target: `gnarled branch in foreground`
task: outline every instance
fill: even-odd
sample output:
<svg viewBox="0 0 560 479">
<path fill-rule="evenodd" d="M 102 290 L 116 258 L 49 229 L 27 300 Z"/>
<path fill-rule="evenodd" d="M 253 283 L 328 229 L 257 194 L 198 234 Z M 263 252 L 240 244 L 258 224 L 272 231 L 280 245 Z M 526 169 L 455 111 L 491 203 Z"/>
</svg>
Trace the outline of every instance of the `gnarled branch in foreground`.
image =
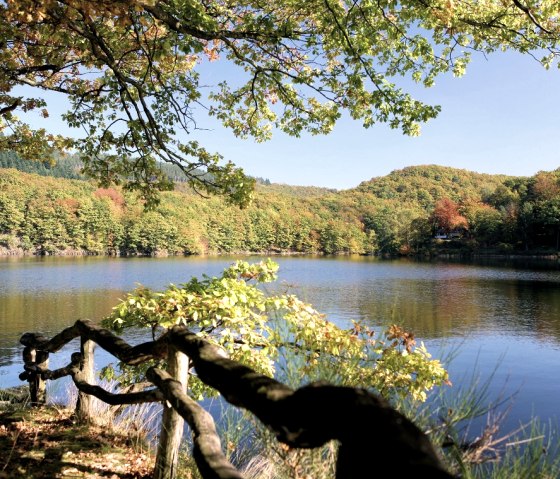
<svg viewBox="0 0 560 479">
<path fill-rule="evenodd" d="M 27 347 L 31 347 L 37 350 L 51 353 L 59 351 L 63 346 L 75 338 L 80 337 L 85 340 L 91 340 L 116 357 L 121 361 L 129 365 L 136 365 L 153 358 L 164 358 L 167 353 L 166 339 L 165 335 L 155 341 L 150 341 L 134 346 L 129 345 L 125 340 L 106 329 L 94 325 L 88 320 L 78 320 L 75 324 L 67 328 L 49 340 L 40 334 L 32 333 L 25 333 L 20 339 L 20 343 Z"/>
<path fill-rule="evenodd" d="M 166 400 L 192 427 L 195 445 L 194 455 L 202 475 L 205 479 L 243 479 L 242 475 L 225 459 L 211 415 L 185 394 L 179 381 L 159 369 L 149 368 L 147 377 L 157 388 L 148 391 L 114 394 L 86 381 L 87 373 L 85 364 L 93 364 L 90 356 L 88 362 L 81 353 L 73 353 L 70 365 L 53 371 L 47 369 L 48 353 L 57 351 L 66 343 L 79 335 L 83 341 L 95 341 L 112 354 L 128 364 L 137 364 L 153 357 L 162 357 L 169 346 L 187 355 L 193 363 L 199 377 L 202 381 L 218 390 L 230 403 L 250 411 L 275 433 L 278 440 L 292 447 L 303 448 L 318 447 L 332 440 L 340 441 L 337 465 L 337 479 L 367 477 L 371 474 L 371 455 L 374 454 L 388 464 L 397 464 L 398 470 L 393 477 L 410 477 L 415 474 L 436 479 L 449 479 L 453 477 L 445 469 L 426 435 L 404 416 L 391 407 L 387 401 L 361 388 L 339 387 L 323 383 L 315 383 L 295 390 L 250 368 L 228 358 L 222 349 L 192 333 L 183 326 L 176 326 L 158 340 L 141 344 L 133 347 L 107 330 L 92 325 L 87 321 L 78 321 L 74 324 L 49 340 L 41 335 L 26 333 L 20 340 L 24 344 L 25 372 L 19 377 L 23 380 L 54 379 L 70 374 L 80 392 L 94 396 L 111 405 L 130 404 Z"/>
<path fill-rule="evenodd" d="M 340 441 L 337 471 L 337 478 L 365 477 L 372 472 L 369 458 L 373 452 L 388 464 L 398 464 L 399 477 L 411 477 L 414 473 L 432 478 L 450 478 L 427 437 L 411 421 L 395 410 L 383 399 L 363 389 L 333 386 L 328 384 L 313 384 L 295 391 L 280 382 L 257 373 L 251 369 L 227 358 L 221 349 L 191 333 L 183 327 L 177 326 L 172 329 L 169 339 L 177 348 L 187 354 L 193 362 L 199 378 L 216 389 L 231 403 L 249 410 L 277 435 L 278 440 L 293 447 L 308 448 L 318 447 L 333 439 Z M 157 371 L 151 370 L 150 380 L 157 376 Z"/>
</svg>

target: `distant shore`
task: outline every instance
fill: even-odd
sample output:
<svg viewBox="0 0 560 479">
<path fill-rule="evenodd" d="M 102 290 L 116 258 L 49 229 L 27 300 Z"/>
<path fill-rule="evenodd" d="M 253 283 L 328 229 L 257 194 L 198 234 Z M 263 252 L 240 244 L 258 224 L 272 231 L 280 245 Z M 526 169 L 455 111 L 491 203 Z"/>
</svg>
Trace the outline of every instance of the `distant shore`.
<svg viewBox="0 0 560 479">
<path fill-rule="evenodd" d="M 99 256 L 106 257 L 150 257 L 157 258 L 177 256 L 206 256 L 215 257 L 227 255 L 262 256 L 350 256 L 351 254 L 344 252 L 327 255 L 319 252 L 277 251 L 278 250 L 257 251 L 206 252 L 202 254 L 180 253 L 170 253 L 164 250 L 155 251 L 150 254 L 144 254 L 136 252 L 95 252 L 84 250 L 70 249 L 45 251 L 40 249 L 26 250 L 22 248 L 9 248 L 0 246 L 0 257 L 42 257 L 46 256 L 69 257 Z M 498 252 L 489 249 L 476 251 L 441 251 L 433 250 L 407 255 L 378 255 L 362 254 L 358 256 L 369 256 L 383 258 L 393 258 L 402 257 L 436 259 L 457 259 L 461 258 L 492 259 L 531 259 L 560 260 L 560 252 L 536 250 L 520 251 Z"/>
</svg>

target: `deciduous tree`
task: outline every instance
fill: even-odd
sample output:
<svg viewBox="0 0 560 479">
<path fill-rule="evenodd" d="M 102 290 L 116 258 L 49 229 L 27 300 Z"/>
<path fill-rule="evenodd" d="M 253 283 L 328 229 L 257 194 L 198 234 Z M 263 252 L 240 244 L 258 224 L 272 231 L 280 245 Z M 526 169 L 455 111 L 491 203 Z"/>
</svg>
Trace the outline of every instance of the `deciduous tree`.
<svg viewBox="0 0 560 479">
<path fill-rule="evenodd" d="M 231 2 L 222 0 L 114 0 L 8 0 L 0 5 L 0 149 L 17 149 L 23 156 L 42 159 L 53 149 L 75 146 L 84 153 L 85 171 L 103 183 L 122 182 L 153 200 L 156 190 L 172 187 L 157 165 L 157 159 L 179 165 L 195 187 L 225 194 L 242 205 L 250 199 L 252 184 L 239 169 L 197 142 L 195 132 L 206 113 L 214 116 L 237 135 L 266 141 L 274 127 L 296 137 L 305 131 L 315 134 L 329 132 L 344 110 L 368 127 L 381 121 L 410 135 L 419 134 L 419 124 L 436 116 L 440 108 L 414 99 L 400 84 L 403 76 L 431 87 L 437 75 L 447 72 L 462 75 L 472 50 L 488 53 L 507 48 L 534 55 L 547 68 L 558 59 L 560 4 L 555 0 L 463 0 L 374 0 L 273 0 Z M 34 131 L 15 114 L 35 109 L 48 116 L 43 90 L 55 91 L 67 96 L 72 106 L 64 118 L 70 126 L 83 128 L 83 136 L 71 141 L 42 130 Z M 215 74 L 215 85 L 206 89 L 200 74 L 201 67 Z M 217 60 L 227 63 L 227 68 L 211 69 Z M 22 93 L 20 86 L 32 87 L 37 93 Z"/>
<path fill-rule="evenodd" d="M 170 286 L 166 291 L 157 292 L 143 286 L 130 294 L 115 307 L 112 314 L 104 320 L 105 326 L 121 331 L 127 328 L 149 327 L 155 335 L 163 334 L 174 325 L 186 325 L 192 332 L 224 348 L 232 358 L 268 375 L 273 375 L 281 355 L 302 360 L 301 379 L 324 377 L 325 371 L 331 375 L 330 379 L 345 385 L 373 388 L 388 397 L 407 397 L 421 401 L 425 400 L 427 391 L 448 381 L 447 373 L 438 360 L 433 360 L 423 345 L 415 346 L 414 336 L 397 326 L 391 326 L 382 338 L 377 336 L 368 328 L 356 322 L 350 330 L 342 329 L 327 320 L 310 305 L 303 302 L 293 295 L 266 294 L 257 285 L 276 279 L 277 264 L 268 259 L 255 265 L 240 261 L 227 268 L 219 277 L 192 278 L 188 283 Z M 193 376 L 189 381 L 190 394 L 198 399 L 213 392 Z M 124 378 L 136 379 L 142 371 L 137 367 L 124 367 Z M 110 377 L 113 371 L 106 368 L 105 375 Z"/>
<path fill-rule="evenodd" d="M 459 204 L 448 198 L 442 198 L 436 202 L 431 218 L 434 229 L 443 231 L 447 234 L 456 229 L 461 228 L 468 228 L 468 223 L 466 218 L 459 213 Z"/>
</svg>

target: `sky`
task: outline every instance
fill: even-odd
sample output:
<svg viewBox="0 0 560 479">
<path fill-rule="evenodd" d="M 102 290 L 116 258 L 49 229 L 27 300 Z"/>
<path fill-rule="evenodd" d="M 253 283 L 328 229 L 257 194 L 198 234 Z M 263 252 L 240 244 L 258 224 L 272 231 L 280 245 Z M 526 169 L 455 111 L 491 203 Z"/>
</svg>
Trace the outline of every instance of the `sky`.
<svg viewBox="0 0 560 479">
<path fill-rule="evenodd" d="M 217 123 L 208 123 L 210 131 L 197 133 L 195 138 L 210 151 L 219 153 L 244 169 L 247 174 L 279 183 L 348 189 L 374 177 L 383 176 L 394 170 L 414 165 L 435 164 L 485 173 L 530 176 L 541 170 L 549 171 L 560 167 L 560 71 L 556 68 L 547 71 L 531 57 L 512 53 L 498 53 L 487 57 L 475 54 L 465 76 L 455 79 L 451 74 L 437 78 L 434 87 L 429 89 L 412 84 L 417 99 L 443 106 L 438 118 L 423 125 L 421 137 L 410 138 L 382 123 L 366 129 L 348 117 L 343 117 L 328 136 L 313 136 L 305 133 L 298 139 L 276 131 L 272 140 L 264 143 L 238 139 L 228 130 Z M 65 133 L 59 114 L 66 109 L 63 104 L 48 105 L 51 115 L 46 128 Z"/>
<path fill-rule="evenodd" d="M 394 170 L 413 165 L 436 164 L 486 173 L 530 176 L 541 170 L 552 170 L 560 167 L 560 72 L 557 68 L 547 71 L 531 57 L 512 54 L 496 54 L 486 59 L 481 55 L 473 59 L 464 77 L 456 78 L 450 76 L 440 77 L 433 88 L 416 87 L 419 99 L 443 106 L 442 110 L 436 119 L 423 125 L 421 137 L 410 138 L 382 123 L 365 130 L 360 123 L 346 117 L 339 122 L 332 133 L 326 136 L 305 135 L 295 139 L 279 132 L 267 143 L 257 144 L 250 140 L 236 140 L 230 132 L 216 130 L 207 135 L 206 146 L 213 146 L 252 175 L 267 178 L 274 182 L 302 185 L 322 186 L 340 189 L 351 188 L 370 178 L 385 175 Z"/>
</svg>

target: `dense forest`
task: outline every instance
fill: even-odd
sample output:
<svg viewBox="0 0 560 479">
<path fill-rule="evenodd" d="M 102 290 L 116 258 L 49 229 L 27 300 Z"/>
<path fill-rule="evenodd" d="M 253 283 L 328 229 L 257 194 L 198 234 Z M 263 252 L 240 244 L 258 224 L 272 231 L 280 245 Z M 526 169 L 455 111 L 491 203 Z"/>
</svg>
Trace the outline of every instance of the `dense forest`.
<svg viewBox="0 0 560 479">
<path fill-rule="evenodd" d="M 560 169 L 550 172 L 541 172 L 532 177 L 514 177 L 482 174 L 435 165 L 410 167 L 364 182 L 354 189 L 342 191 L 321 188 L 280 185 L 264 180 L 258 182 L 253 203 L 245 209 L 229 205 L 220 197 L 202 198 L 183 183 L 177 183 L 175 191 L 162 194 L 161 203 L 152 210 L 146 211 L 142 202 L 135 194 L 116 188 L 100 188 L 80 175 L 80 164 L 77 158 L 61 158 L 54 164 L 23 161 L 11 153 L 0 153 L 0 250 L 5 254 L 135 254 L 148 255 L 225 253 L 246 252 L 401 255 L 426 254 L 513 253 L 517 252 L 554 253 L 559 250 L 560 232 Z M 176 171 L 169 170 L 170 178 L 175 179 Z"/>
</svg>

